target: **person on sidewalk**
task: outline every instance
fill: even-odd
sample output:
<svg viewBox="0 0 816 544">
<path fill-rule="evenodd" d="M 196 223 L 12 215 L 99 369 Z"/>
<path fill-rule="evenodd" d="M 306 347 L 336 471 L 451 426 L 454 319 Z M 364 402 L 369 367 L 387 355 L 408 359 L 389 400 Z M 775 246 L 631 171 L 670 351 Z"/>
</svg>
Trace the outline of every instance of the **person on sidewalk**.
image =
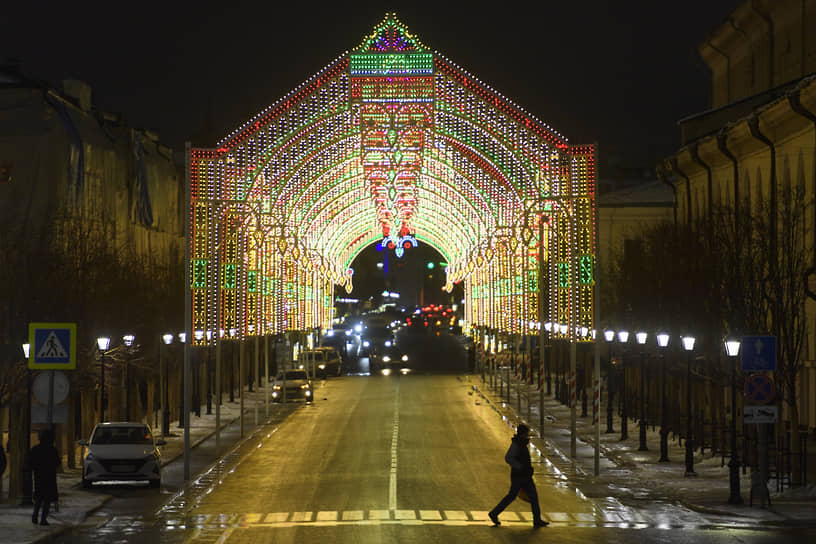
<svg viewBox="0 0 816 544">
<path fill-rule="evenodd" d="M 51 430 L 42 430 L 39 434 L 39 444 L 31 449 L 28 454 L 28 459 L 31 469 L 34 473 L 34 508 L 31 522 L 37 524 L 39 511 L 42 507 L 42 512 L 39 523 L 41 525 L 49 525 L 47 518 L 51 503 L 58 501 L 57 470 L 60 464 L 60 458 L 54 443 L 54 437 Z"/>
<path fill-rule="evenodd" d="M 540 509 L 538 501 L 537 492 L 533 479 L 533 469 L 528 447 L 529 439 L 529 427 L 524 424 L 519 424 L 515 435 L 512 439 L 511 444 L 505 456 L 505 461 L 511 466 L 511 485 L 508 494 L 487 514 L 495 526 L 500 526 L 498 516 L 518 495 L 521 490 L 525 491 L 529 499 L 531 506 L 533 518 L 533 524 L 535 528 L 548 526 L 548 522 L 541 519 Z"/>
</svg>

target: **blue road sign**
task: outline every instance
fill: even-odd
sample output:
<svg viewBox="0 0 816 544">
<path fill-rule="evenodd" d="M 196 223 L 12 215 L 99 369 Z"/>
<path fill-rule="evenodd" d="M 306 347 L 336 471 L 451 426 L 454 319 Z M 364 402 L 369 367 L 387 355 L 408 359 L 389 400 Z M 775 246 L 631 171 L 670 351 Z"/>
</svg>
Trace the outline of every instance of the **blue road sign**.
<svg viewBox="0 0 816 544">
<path fill-rule="evenodd" d="M 743 336 L 741 343 L 741 369 L 744 371 L 776 371 L 776 337 L 772 336 Z"/>
<path fill-rule="evenodd" d="M 30 349 L 28 367 L 32 369 L 76 369 L 76 323 L 29 323 L 29 337 Z"/>
</svg>

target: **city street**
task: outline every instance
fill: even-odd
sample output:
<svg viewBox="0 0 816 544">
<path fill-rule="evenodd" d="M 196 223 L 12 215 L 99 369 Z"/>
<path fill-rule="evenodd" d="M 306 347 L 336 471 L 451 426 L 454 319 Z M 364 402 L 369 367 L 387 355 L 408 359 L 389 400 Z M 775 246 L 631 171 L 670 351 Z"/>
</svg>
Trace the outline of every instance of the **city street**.
<svg viewBox="0 0 816 544">
<path fill-rule="evenodd" d="M 114 498 L 87 520 L 83 526 L 61 536 L 58 542 L 252 542 L 512 542 L 556 538 L 562 542 L 620 542 L 632 540 L 668 542 L 758 542 L 790 535 L 786 529 L 744 529 L 720 518 L 708 517 L 663 500 L 635 510 L 591 487 L 583 472 L 571 470 L 560 460 L 533 455 L 543 517 L 552 523 L 548 528 L 533 530 L 528 505 L 517 499 L 501 517 L 502 527 L 492 527 L 486 514 L 507 490 L 509 470 L 503 459 L 513 430 L 489 403 L 475 400 L 469 380 L 453 374 L 416 373 L 405 376 L 349 375 L 322 383 L 315 404 L 290 404 L 275 413 L 275 417 L 209 468 L 200 461 L 192 466 L 204 473 L 183 490 L 177 489 L 179 461 L 169 465 L 161 492 L 131 485 L 113 489 Z M 801 537 L 814 533 L 811 529 L 789 530 Z M 206 442 L 193 451 L 203 460 Z M 93 492 L 111 493 L 111 489 L 94 488 Z"/>
</svg>

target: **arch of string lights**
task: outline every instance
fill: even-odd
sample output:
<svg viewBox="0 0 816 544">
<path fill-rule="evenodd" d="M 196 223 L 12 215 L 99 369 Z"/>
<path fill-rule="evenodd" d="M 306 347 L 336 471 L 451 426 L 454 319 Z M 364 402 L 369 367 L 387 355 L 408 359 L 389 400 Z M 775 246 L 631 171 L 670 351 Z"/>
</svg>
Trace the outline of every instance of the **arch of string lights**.
<svg viewBox="0 0 816 544">
<path fill-rule="evenodd" d="M 569 145 L 567 139 L 440 54 L 429 50 L 391 13 L 357 47 L 333 60 L 327 67 L 221 140 L 216 148 L 192 148 L 190 158 L 190 231 L 192 330 L 236 330 L 240 336 L 331 327 L 334 284 L 353 290 L 352 259 L 373 241 L 401 255 L 422 240 L 437 249 L 448 262 L 446 289 L 465 281 L 466 325 L 519 334 L 538 322 L 539 281 L 544 287 L 546 320 L 573 324 L 568 336 L 579 326 L 593 327 L 593 296 L 595 249 L 595 147 Z M 539 269 L 539 244 L 543 245 L 544 265 Z"/>
</svg>

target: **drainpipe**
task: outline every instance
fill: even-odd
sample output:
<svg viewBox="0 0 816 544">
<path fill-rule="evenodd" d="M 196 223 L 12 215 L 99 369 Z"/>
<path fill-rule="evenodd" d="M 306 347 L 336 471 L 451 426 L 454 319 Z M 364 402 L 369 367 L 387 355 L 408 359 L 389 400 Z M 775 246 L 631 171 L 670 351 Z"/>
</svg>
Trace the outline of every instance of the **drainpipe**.
<svg viewBox="0 0 816 544">
<path fill-rule="evenodd" d="M 678 163 L 676 158 L 671 158 L 671 167 L 673 171 L 677 172 L 680 176 L 684 178 L 686 182 L 687 194 L 687 224 L 691 226 L 692 220 L 692 211 L 691 202 L 692 204 L 690 185 L 690 179 L 683 171 L 679 169 Z"/>
<path fill-rule="evenodd" d="M 678 204 L 677 189 L 674 183 L 669 180 L 667 174 L 665 165 L 658 165 L 656 168 L 656 173 L 660 181 L 669 186 L 672 191 L 673 195 L 673 220 L 675 227 L 677 224 L 677 214 Z"/>
<path fill-rule="evenodd" d="M 707 197 L 708 219 L 709 225 L 711 225 L 713 220 L 712 218 L 713 214 L 713 187 L 711 169 L 709 165 L 702 160 L 699 156 L 698 150 L 699 142 L 695 142 L 690 148 L 692 159 L 705 169 L 707 173 Z"/>
<path fill-rule="evenodd" d="M 718 53 L 725 58 L 726 62 L 726 98 L 725 103 L 727 104 L 731 102 L 731 87 L 730 83 L 731 79 L 730 66 L 730 58 L 728 54 L 716 46 L 712 43 L 711 38 L 708 38 L 705 43 L 713 50 Z M 713 101 L 713 89 L 712 92 L 712 106 L 714 106 Z"/>
<path fill-rule="evenodd" d="M 790 106 L 793 111 L 811 121 L 814 131 L 814 149 L 816 149 L 816 115 L 801 105 L 800 98 L 800 89 L 797 89 L 788 95 L 788 101 Z M 814 174 L 813 172 L 814 194 L 816 194 L 816 153 L 814 153 L 814 157 L 815 161 L 813 166 Z M 812 257 L 814 267 L 816 267 L 816 244 L 813 244 L 814 254 Z M 814 213 L 812 233 L 816 233 L 816 213 Z"/>
<path fill-rule="evenodd" d="M 759 9 L 759 2 L 756 0 L 752 0 L 749 7 L 765 22 L 767 29 L 769 53 L 768 62 L 769 71 L 768 78 L 768 89 L 774 88 L 774 23 L 770 16 L 765 12 Z"/>
<path fill-rule="evenodd" d="M 759 130 L 759 117 L 754 113 L 748 121 L 750 132 L 753 137 L 767 146 L 770 152 L 770 183 L 769 187 L 770 199 L 770 211 L 771 217 L 770 224 L 771 248 L 777 248 L 777 201 L 776 168 L 776 153 L 774 144 Z M 771 260 L 772 267 L 775 260 Z"/>
<path fill-rule="evenodd" d="M 736 158 L 727 147 L 727 129 L 721 129 L 717 135 L 717 144 L 719 151 L 731 161 L 733 172 L 733 184 L 734 200 L 733 204 L 735 225 L 736 229 L 739 229 L 740 222 L 739 171 L 738 162 Z M 739 239 L 739 234 L 736 230 L 737 234 L 737 239 Z"/>
</svg>

